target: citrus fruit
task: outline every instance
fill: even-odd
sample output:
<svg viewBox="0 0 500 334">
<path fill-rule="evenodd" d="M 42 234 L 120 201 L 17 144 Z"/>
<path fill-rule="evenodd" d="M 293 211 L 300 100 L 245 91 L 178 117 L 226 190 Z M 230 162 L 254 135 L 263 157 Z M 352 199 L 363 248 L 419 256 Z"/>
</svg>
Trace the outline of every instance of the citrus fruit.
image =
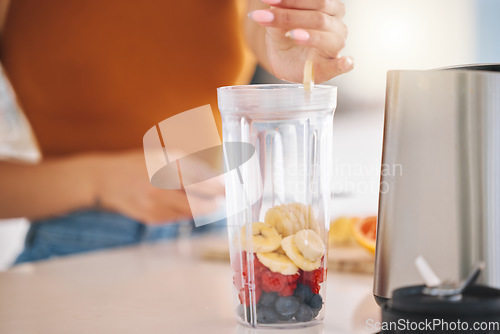
<svg viewBox="0 0 500 334">
<path fill-rule="evenodd" d="M 358 243 L 360 245 L 366 249 L 373 253 L 375 252 L 376 240 L 377 217 L 375 216 L 365 217 L 354 222 L 353 227 L 353 234 L 354 238 Z"/>
<path fill-rule="evenodd" d="M 329 244 L 339 246 L 346 246 L 354 243 L 353 236 L 353 223 L 359 218 L 342 216 L 335 220 L 336 221 L 331 222 L 329 234 Z"/>
</svg>

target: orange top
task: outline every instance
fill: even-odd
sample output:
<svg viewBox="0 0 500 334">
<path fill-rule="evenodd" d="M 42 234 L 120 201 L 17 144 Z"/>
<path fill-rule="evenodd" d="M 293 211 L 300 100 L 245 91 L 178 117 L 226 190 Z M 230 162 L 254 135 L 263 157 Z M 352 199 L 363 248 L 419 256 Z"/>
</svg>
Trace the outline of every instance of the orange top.
<svg viewBox="0 0 500 334">
<path fill-rule="evenodd" d="M 1 41 L 1 60 L 36 135 L 44 156 L 54 156 L 85 151 L 102 151 L 142 147 L 142 137 L 149 128 L 170 116 L 201 105 L 210 104 L 220 125 L 217 108 L 216 87 L 244 83 L 251 76 L 252 62 L 243 46 L 240 26 L 241 10 L 236 0 L 191 0 L 187 1 L 145 0 L 43 0 L 13 0 L 9 8 Z"/>
</svg>

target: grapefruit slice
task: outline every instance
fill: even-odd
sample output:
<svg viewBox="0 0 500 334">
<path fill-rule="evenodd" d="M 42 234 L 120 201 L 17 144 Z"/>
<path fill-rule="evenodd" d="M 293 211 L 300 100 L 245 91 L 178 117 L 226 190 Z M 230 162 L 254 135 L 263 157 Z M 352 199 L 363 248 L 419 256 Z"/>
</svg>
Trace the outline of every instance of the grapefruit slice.
<svg viewBox="0 0 500 334">
<path fill-rule="evenodd" d="M 371 216 L 361 219 L 357 220 L 353 225 L 353 234 L 354 238 L 358 243 L 360 245 L 369 251 L 375 253 L 376 240 L 377 216 Z"/>
</svg>

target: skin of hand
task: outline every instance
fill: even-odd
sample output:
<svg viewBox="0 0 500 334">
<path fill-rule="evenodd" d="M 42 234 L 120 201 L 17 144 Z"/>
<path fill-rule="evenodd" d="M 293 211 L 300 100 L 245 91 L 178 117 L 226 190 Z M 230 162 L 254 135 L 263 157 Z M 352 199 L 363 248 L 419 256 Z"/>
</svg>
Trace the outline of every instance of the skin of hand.
<svg viewBox="0 0 500 334">
<path fill-rule="evenodd" d="M 132 151 L 125 153 L 103 157 L 101 162 L 95 163 L 100 166 L 96 175 L 96 191 L 97 197 L 104 208 L 121 213 L 144 223 L 149 224 L 156 224 L 192 218 L 191 207 L 196 207 L 197 214 L 209 214 L 218 208 L 218 197 L 224 196 L 224 184 L 216 180 L 210 181 L 202 187 L 198 188 L 198 192 L 188 200 L 185 191 L 181 189 L 161 189 L 153 187 L 148 178 L 143 151 Z M 215 174 L 206 163 L 193 158 L 183 164 L 182 179 L 185 184 L 189 183 L 203 181 Z M 199 179 L 202 175 L 204 180 Z"/>
<path fill-rule="evenodd" d="M 85 154 L 58 158 L 46 159 L 38 165 L 31 165 L 6 162 L 0 164 L 0 218 L 26 217 L 35 220 L 56 216 L 79 209 L 94 207 L 97 199 L 101 207 L 109 211 L 120 213 L 147 224 L 165 223 L 192 217 L 190 206 L 196 205 L 198 214 L 209 213 L 218 207 L 217 197 L 224 195 L 224 185 L 218 182 L 210 182 L 189 202 L 183 189 L 160 189 L 153 187 L 150 183 L 142 150 L 133 151 L 108 154 Z M 192 162 L 192 171 L 185 174 L 210 175 L 210 168 L 202 163 Z"/>
<path fill-rule="evenodd" d="M 301 82 L 303 78 L 303 71 L 305 60 L 310 59 L 314 62 L 315 81 L 320 83 L 329 80 L 338 75 L 353 70 L 353 58 L 338 55 L 344 47 L 348 32 L 347 28 L 343 21 L 345 13 L 345 5 L 338 0 L 248 0 L 249 19 L 245 26 L 247 40 L 263 66 L 278 78 L 292 82 Z M 264 28 L 264 30 L 256 28 L 257 24 Z M 268 4 L 265 10 L 263 4 Z"/>
</svg>

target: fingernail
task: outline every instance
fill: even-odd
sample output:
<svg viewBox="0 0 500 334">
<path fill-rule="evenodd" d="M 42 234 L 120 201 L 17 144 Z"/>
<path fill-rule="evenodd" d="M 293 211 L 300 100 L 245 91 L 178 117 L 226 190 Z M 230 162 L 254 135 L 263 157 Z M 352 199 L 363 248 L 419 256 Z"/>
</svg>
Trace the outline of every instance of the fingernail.
<svg viewBox="0 0 500 334">
<path fill-rule="evenodd" d="M 285 33 L 285 36 L 290 38 L 294 40 L 301 41 L 307 41 L 310 37 L 309 33 L 305 30 L 301 29 L 293 29 L 295 30 L 291 30 Z"/>
<path fill-rule="evenodd" d="M 348 71 L 352 69 L 354 64 L 353 59 L 350 57 L 345 57 L 343 69 L 343 71 Z"/>
<path fill-rule="evenodd" d="M 274 19 L 274 14 L 271 12 L 267 10 L 256 10 L 254 11 L 249 13 L 248 16 L 253 20 L 260 23 L 268 23 L 273 21 Z"/>
<path fill-rule="evenodd" d="M 275 5 L 281 2 L 281 0 L 260 0 L 263 2 L 270 5 Z"/>
</svg>

